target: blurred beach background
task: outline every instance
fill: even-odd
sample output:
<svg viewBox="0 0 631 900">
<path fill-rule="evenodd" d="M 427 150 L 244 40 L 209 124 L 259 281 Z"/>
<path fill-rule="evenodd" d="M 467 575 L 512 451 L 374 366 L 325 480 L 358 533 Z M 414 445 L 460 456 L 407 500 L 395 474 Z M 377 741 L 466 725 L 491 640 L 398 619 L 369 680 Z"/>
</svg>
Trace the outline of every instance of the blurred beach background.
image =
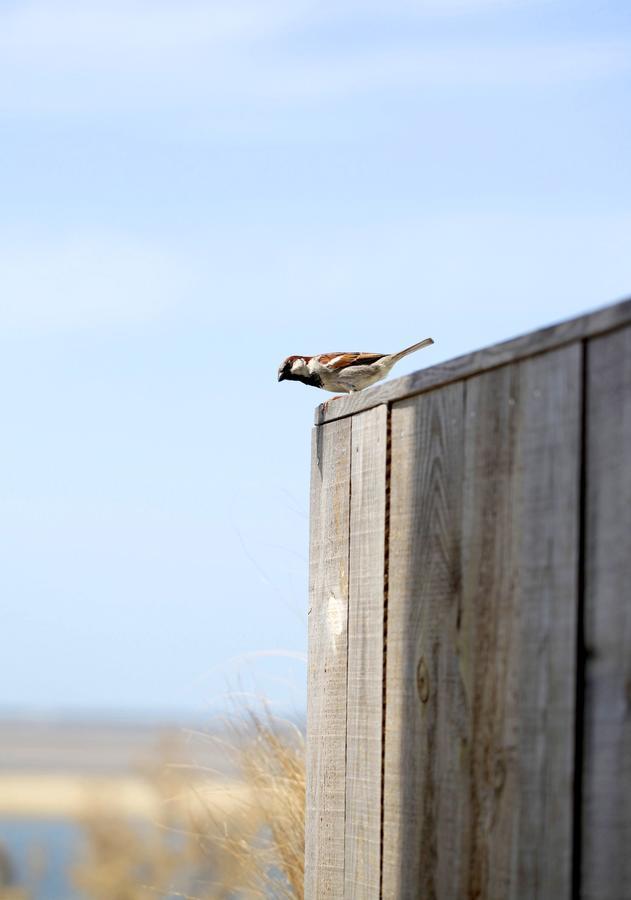
<svg viewBox="0 0 631 900">
<path fill-rule="evenodd" d="M 584 0 L 348 0 L 207 0 L 6 0 L 0 4 L 0 790 L 0 869 L 7 898 L 136 900 L 154 895 L 229 896 L 216 882 L 233 878 L 233 897 L 252 891 L 251 874 L 227 874 L 225 850 L 240 840 L 253 860 L 279 820 L 247 791 L 273 793 L 289 782 L 299 795 L 300 726 L 304 722 L 310 431 L 317 391 L 275 381 L 278 364 L 288 354 L 345 350 L 392 351 L 431 335 L 436 345 L 399 364 L 397 376 L 622 298 L 631 285 L 631 6 L 623 0 L 598 5 Z M 265 746 L 276 787 L 251 776 L 240 749 Z M 279 743 L 259 733 L 246 712 L 262 705 L 281 723 Z M 272 872 L 271 897 L 292 891 L 279 865 L 261 851 L 261 866 Z M 237 697 L 248 726 L 237 738 L 222 719 Z M 201 794 L 209 821 L 188 800 Z"/>
<path fill-rule="evenodd" d="M 275 718 L 266 707 L 251 703 L 205 732 L 180 723 L 85 720 L 5 720 L 0 725 L 0 899 L 13 900 L 92 898 L 96 900 L 140 900 L 155 898 L 302 897 L 304 838 L 304 725 Z"/>
</svg>

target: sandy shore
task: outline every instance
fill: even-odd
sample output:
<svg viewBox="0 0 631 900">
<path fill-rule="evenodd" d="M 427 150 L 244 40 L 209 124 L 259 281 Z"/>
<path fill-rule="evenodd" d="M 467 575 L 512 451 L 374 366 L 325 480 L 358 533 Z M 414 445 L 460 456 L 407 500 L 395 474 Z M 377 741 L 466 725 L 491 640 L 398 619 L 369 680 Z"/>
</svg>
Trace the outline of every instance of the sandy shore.
<svg viewBox="0 0 631 900">
<path fill-rule="evenodd" d="M 229 815 L 248 802 L 248 792 L 244 785 L 236 781 L 210 780 L 199 780 L 189 785 L 179 786 L 175 795 L 165 800 L 164 792 L 148 780 L 133 776 L 89 776 L 85 775 L 6 772 L 0 774 L 0 816 L 34 818 L 75 818 L 94 814 L 131 816 L 155 821 L 163 816 L 167 804 L 176 804 L 179 809 L 195 807 Z"/>
</svg>

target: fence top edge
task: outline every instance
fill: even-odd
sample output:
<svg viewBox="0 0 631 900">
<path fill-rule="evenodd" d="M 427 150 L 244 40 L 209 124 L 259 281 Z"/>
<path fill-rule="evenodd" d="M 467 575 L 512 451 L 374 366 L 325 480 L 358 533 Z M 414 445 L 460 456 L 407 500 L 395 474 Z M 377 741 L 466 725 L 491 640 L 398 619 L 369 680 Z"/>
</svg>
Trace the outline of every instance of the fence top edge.
<svg viewBox="0 0 631 900">
<path fill-rule="evenodd" d="M 317 406 L 315 410 L 315 425 L 320 425 L 361 412 L 379 405 L 403 399 L 500 366 L 559 348 L 566 344 L 596 336 L 631 323 L 631 296 L 618 302 L 596 310 L 473 352 L 393 380 L 387 381 L 375 387 Z"/>
</svg>

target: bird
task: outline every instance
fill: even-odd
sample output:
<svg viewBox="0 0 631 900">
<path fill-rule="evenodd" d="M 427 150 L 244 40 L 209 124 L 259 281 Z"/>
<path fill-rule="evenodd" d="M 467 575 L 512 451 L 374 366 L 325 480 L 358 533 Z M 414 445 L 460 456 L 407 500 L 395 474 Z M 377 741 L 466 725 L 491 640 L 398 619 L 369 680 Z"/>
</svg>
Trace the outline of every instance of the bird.
<svg viewBox="0 0 631 900">
<path fill-rule="evenodd" d="M 387 354 L 362 352 L 326 353 L 313 356 L 306 356 L 293 355 L 286 358 L 278 369 L 278 381 L 299 381 L 307 385 L 335 393 L 351 394 L 362 390 L 374 384 L 387 376 L 395 364 L 402 358 L 434 343 L 433 338 L 427 338 L 397 353 Z"/>
</svg>

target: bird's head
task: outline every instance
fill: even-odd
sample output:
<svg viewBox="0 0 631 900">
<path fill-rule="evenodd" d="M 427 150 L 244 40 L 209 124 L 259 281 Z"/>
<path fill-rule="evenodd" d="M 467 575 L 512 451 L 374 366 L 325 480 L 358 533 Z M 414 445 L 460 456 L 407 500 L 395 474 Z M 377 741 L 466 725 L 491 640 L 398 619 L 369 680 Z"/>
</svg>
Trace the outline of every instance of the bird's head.
<svg viewBox="0 0 631 900">
<path fill-rule="evenodd" d="M 304 358 L 299 356 L 294 355 L 286 358 L 278 369 L 278 381 L 289 380 L 302 380 L 300 376 L 306 371 L 306 363 Z"/>
</svg>

